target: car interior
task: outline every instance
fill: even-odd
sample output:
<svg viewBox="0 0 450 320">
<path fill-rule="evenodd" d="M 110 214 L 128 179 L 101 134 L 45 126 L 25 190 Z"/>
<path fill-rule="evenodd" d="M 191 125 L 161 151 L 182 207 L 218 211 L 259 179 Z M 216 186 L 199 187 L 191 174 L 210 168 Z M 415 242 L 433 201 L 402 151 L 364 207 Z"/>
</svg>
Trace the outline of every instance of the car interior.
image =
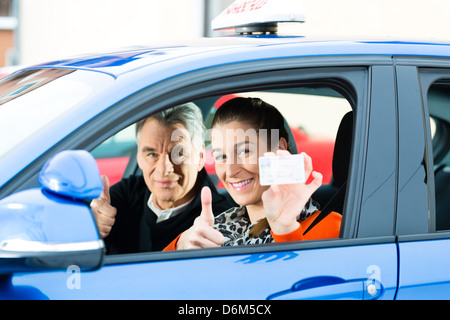
<svg viewBox="0 0 450 320">
<path fill-rule="evenodd" d="M 339 93 L 327 87 L 304 87 L 251 92 L 240 92 L 221 96 L 217 96 L 194 101 L 202 111 L 206 128 L 210 127 L 215 111 L 224 102 L 236 96 L 258 97 L 278 108 L 284 116 L 290 136 L 290 148 L 294 153 L 307 152 L 313 159 L 314 169 L 322 173 L 324 177 L 323 184 L 315 193 L 312 198 L 320 204 L 324 216 L 332 211 L 342 213 L 344 209 L 344 203 L 353 136 L 353 112 L 350 102 Z M 136 144 L 134 134 L 134 125 L 123 130 L 129 132 L 125 135 L 129 138 L 128 146 L 123 137 L 115 140 L 113 136 L 91 152 L 99 162 L 103 158 L 127 157 L 126 166 L 116 170 L 121 170 L 120 175 L 125 178 L 131 175 L 143 174 L 138 167 L 136 159 Z M 210 151 L 209 141 L 205 141 L 207 153 L 206 169 L 210 177 L 216 185 L 219 192 L 227 193 L 215 174 L 214 165 Z M 115 151 L 110 152 L 106 149 L 120 151 L 120 154 L 113 155 Z M 102 169 L 99 164 L 100 174 L 107 174 Z M 115 135 L 125 136 L 124 132 L 120 132 Z"/>
</svg>

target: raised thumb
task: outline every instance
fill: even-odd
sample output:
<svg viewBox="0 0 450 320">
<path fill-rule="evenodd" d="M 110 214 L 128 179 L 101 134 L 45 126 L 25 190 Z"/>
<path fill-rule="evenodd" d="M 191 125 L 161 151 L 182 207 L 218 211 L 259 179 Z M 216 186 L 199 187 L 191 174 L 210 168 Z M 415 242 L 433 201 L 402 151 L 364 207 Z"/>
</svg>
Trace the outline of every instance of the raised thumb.
<svg viewBox="0 0 450 320">
<path fill-rule="evenodd" d="M 200 216 L 206 224 L 212 227 L 213 227 L 214 223 L 214 217 L 212 207 L 212 198 L 211 191 L 209 187 L 203 187 L 202 191 L 201 192 L 201 196 L 202 210 Z"/>
<path fill-rule="evenodd" d="M 111 203 L 109 189 L 109 180 L 107 176 L 103 175 L 101 177 L 103 184 L 103 191 L 100 197 L 100 198 L 104 199 L 109 205 Z"/>
</svg>

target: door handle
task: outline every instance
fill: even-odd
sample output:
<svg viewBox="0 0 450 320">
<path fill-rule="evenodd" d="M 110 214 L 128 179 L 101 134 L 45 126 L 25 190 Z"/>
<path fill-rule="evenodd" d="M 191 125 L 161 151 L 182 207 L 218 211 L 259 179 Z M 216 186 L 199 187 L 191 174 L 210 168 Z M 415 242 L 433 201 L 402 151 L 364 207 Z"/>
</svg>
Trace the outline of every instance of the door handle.
<svg viewBox="0 0 450 320">
<path fill-rule="evenodd" d="M 329 299 L 345 299 L 368 300 L 374 300 L 380 298 L 383 293 L 383 287 L 379 281 L 374 279 L 357 279 L 347 280 L 333 276 L 319 276 L 304 279 L 297 282 L 289 289 L 275 293 L 267 297 L 268 300 L 277 300 L 318 299 L 328 300 Z"/>
</svg>

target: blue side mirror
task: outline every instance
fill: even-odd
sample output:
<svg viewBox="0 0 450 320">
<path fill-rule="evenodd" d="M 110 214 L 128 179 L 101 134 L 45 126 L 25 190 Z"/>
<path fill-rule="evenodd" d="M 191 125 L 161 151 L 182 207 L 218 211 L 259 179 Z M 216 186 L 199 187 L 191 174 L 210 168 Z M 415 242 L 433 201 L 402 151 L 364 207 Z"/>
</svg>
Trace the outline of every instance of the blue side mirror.
<svg viewBox="0 0 450 320">
<path fill-rule="evenodd" d="M 63 151 L 52 158 L 43 166 L 38 179 L 43 188 L 33 188 L 16 193 L 0 200 L 0 276 L 20 272 L 27 272 L 64 269 L 74 264 L 83 270 L 98 269 L 102 264 L 104 252 L 104 244 L 99 235 L 94 217 L 89 206 L 86 201 L 99 197 L 103 190 L 103 186 L 95 160 L 87 151 Z"/>
<path fill-rule="evenodd" d="M 80 200 L 91 200 L 100 196 L 103 190 L 103 185 L 96 162 L 89 152 L 82 150 L 67 150 L 59 153 L 45 163 L 41 170 L 38 178 L 39 182 L 44 189 L 62 196 Z"/>
</svg>

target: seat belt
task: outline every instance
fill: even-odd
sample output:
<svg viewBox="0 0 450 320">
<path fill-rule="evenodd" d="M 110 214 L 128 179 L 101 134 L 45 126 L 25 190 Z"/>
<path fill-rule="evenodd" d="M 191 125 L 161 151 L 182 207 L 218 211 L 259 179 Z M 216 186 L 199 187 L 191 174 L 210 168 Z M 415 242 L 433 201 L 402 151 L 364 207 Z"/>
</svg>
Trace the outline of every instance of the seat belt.
<svg viewBox="0 0 450 320">
<path fill-rule="evenodd" d="M 344 197 L 345 199 L 346 187 L 346 183 L 345 181 L 335 194 L 330 200 L 319 214 L 306 230 L 303 234 L 304 235 L 308 232 L 321 221 L 332 212 L 334 208 L 339 207 L 343 207 Z"/>
</svg>

